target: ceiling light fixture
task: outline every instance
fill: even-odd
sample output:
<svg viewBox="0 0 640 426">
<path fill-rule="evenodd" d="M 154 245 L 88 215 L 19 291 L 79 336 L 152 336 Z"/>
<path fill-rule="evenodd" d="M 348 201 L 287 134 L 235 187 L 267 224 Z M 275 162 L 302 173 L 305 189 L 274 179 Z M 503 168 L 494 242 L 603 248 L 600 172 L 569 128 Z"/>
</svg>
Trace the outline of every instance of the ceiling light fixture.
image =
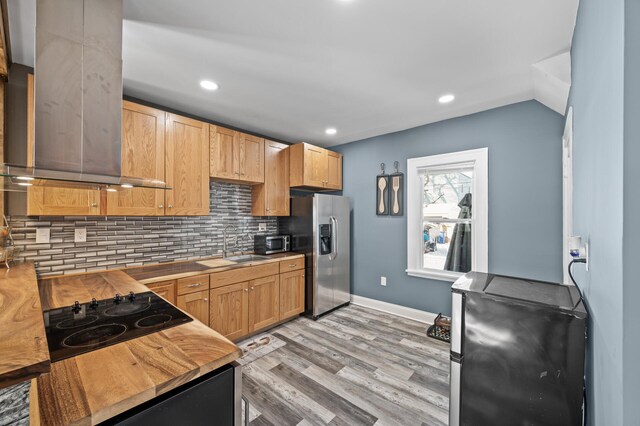
<svg viewBox="0 0 640 426">
<path fill-rule="evenodd" d="M 218 89 L 219 88 L 218 84 L 212 81 L 208 80 L 204 80 L 200 81 L 200 86 L 204 89 L 213 91 Z"/>
<path fill-rule="evenodd" d="M 122 189 L 123 188 L 128 188 L 126 189 L 133 188 L 133 185 L 129 184 L 121 184 Z"/>
<path fill-rule="evenodd" d="M 334 128 L 327 128 L 325 131 L 326 134 L 329 135 L 335 135 L 337 132 L 338 131 Z"/>
<path fill-rule="evenodd" d="M 19 176 L 17 177 L 16 178 L 16 179 L 21 180 L 27 181 L 31 181 L 35 179 L 33 177 L 25 176 Z"/>
<path fill-rule="evenodd" d="M 452 94 L 447 94 L 442 96 L 438 99 L 439 103 L 444 104 L 452 102 L 455 98 L 456 97 Z"/>
</svg>

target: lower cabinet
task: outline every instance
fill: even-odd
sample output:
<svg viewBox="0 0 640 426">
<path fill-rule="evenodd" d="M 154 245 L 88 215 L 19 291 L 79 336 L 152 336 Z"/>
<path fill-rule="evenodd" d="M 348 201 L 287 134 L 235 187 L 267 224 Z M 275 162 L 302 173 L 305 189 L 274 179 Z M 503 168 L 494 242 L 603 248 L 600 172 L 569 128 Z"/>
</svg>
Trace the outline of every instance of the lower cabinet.
<svg viewBox="0 0 640 426">
<path fill-rule="evenodd" d="M 158 295 L 162 297 L 170 303 L 176 305 L 176 295 L 175 280 L 170 281 L 165 281 L 149 284 L 147 286 L 150 290 L 154 292 Z"/>
<path fill-rule="evenodd" d="M 177 296 L 177 307 L 188 313 L 196 319 L 209 326 L 209 290 L 204 290 Z"/>
<path fill-rule="evenodd" d="M 231 340 L 236 340 L 249 333 L 248 323 L 248 294 L 249 282 L 243 282 L 212 289 L 210 292 L 210 327 L 217 331 L 224 336 Z"/>
<path fill-rule="evenodd" d="M 249 324 L 249 332 L 253 332 L 279 322 L 279 287 L 280 279 L 279 275 L 275 275 L 250 281 L 249 286 L 249 296 L 248 300 L 249 312 L 248 318 Z"/>
<path fill-rule="evenodd" d="M 282 320 L 295 316 L 303 312 L 305 308 L 305 271 L 304 269 L 280 274 L 279 308 L 280 312 L 279 319 Z"/>
</svg>

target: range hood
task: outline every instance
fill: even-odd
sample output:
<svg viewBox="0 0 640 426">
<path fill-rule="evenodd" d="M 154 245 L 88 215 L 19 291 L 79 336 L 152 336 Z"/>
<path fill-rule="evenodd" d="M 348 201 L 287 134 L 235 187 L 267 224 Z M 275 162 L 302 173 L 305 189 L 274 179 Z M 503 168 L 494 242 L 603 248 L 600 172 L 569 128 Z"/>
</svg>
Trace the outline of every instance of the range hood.
<svg viewBox="0 0 640 426">
<path fill-rule="evenodd" d="M 160 180 L 121 176 L 122 58 L 122 41 L 123 7 L 122 0 L 36 0 L 35 99 L 35 142 L 33 152 L 33 164 L 25 165 L 3 164 L 0 173 L 4 179 L 4 190 L 21 190 L 30 185 L 118 189 L 134 187 L 170 189 Z"/>
</svg>

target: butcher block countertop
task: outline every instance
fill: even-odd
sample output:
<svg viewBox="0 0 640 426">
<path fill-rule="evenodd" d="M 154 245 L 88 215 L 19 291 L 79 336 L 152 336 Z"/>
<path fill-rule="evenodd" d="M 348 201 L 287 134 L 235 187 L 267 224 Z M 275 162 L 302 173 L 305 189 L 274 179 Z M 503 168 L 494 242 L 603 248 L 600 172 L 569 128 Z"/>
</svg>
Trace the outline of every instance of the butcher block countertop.
<svg viewBox="0 0 640 426">
<path fill-rule="evenodd" d="M 0 389 L 5 387 L 31 379 L 49 371 L 50 367 L 50 360 L 41 308 L 36 275 L 33 263 L 15 263 L 11 269 L 0 268 Z"/>
<path fill-rule="evenodd" d="M 125 270 L 127 274 L 143 284 L 148 284 L 160 281 L 179 279 L 204 274 L 213 273 L 276 262 L 290 259 L 301 258 L 305 255 L 289 252 L 276 254 L 268 255 L 269 259 L 257 260 L 252 262 L 238 263 L 231 262 L 222 257 L 207 259 L 154 265 L 131 268 Z"/>
<path fill-rule="evenodd" d="M 197 320 L 181 325 L 83 354 L 51 364 L 51 372 L 34 380 L 37 385 L 32 391 L 32 424 L 53 425 L 99 423 L 231 362 L 241 356 L 241 350 L 226 338 Z M 113 297 L 115 293 L 126 294 L 131 291 L 139 293 L 149 290 L 122 270 L 40 280 L 39 287 L 43 310 L 72 305 L 74 301 L 87 302 L 94 296 L 97 300 Z"/>
</svg>

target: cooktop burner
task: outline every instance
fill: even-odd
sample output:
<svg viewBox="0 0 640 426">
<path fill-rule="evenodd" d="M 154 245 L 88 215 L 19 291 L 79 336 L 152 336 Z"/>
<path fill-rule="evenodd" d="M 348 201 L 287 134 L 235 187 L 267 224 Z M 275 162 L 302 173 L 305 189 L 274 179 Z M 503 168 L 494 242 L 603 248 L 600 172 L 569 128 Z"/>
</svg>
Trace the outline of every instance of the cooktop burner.
<svg viewBox="0 0 640 426">
<path fill-rule="evenodd" d="M 57 361 L 165 329 L 191 321 L 190 317 L 152 292 L 146 292 L 139 294 L 132 293 L 123 297 L 117 293 L 113 299 L 95 300 L 82 304 L 78 302 L 68 307 L 45 311 L 44 315 L 48 345 L 52 362 Z"/>
</svg>

